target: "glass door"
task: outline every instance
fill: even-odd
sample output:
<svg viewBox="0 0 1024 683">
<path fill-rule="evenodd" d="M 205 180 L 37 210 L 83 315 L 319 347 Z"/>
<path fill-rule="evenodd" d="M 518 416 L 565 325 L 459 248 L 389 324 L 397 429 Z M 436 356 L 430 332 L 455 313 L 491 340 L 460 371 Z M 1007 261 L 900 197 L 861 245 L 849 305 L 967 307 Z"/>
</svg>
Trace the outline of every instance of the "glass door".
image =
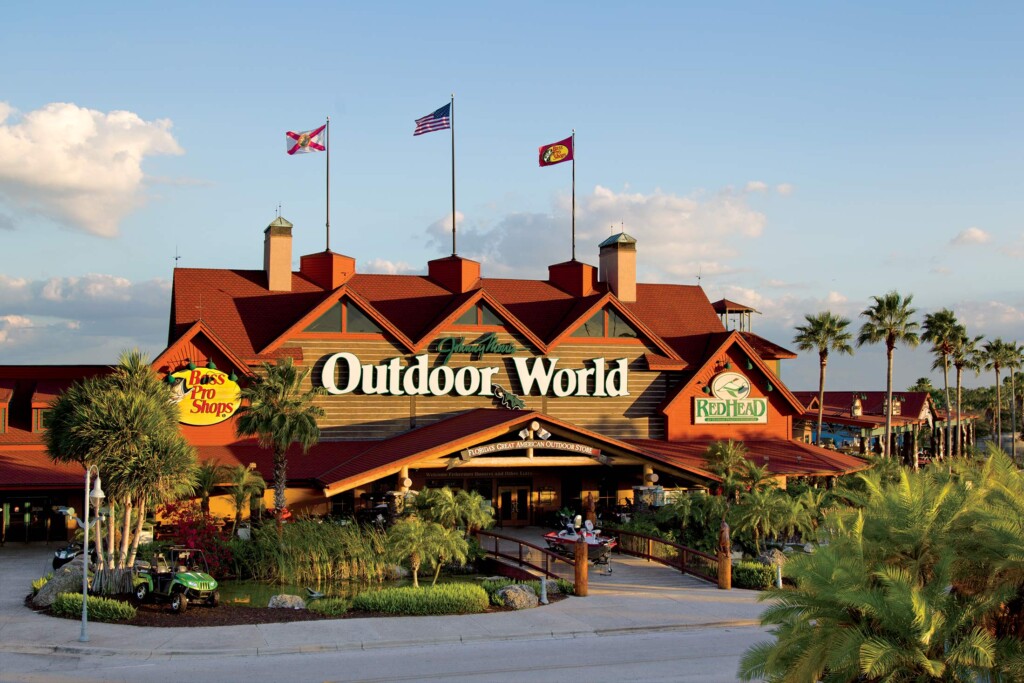
<svg viewBox="0 0 1024 683">
<path fill-rule="evenodd" d="M 525 526 L 529 524 L 529 518 L 530 488 L 525 486 L 499 486 L 498 491 L 498 518 L 501 526 Z"/>
</svg>

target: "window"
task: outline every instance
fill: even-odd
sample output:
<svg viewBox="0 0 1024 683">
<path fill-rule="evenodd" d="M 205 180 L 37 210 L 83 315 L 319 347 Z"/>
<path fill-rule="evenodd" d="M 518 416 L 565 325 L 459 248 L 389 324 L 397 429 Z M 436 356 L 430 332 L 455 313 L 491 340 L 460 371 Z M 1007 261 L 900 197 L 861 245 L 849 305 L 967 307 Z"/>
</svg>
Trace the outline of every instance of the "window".
<svg viewBox="0 0 1024 683">
<path fill-rule="evenodd" d="M 482 303 L 472 307 L 466 311 L 455 320 L 453 324 L 468 326 L 504 326 L 503 322 L 491 307 L 486 304 Z"/>
<path fill-rule="evenodd" d="M 637 332 L 622 316 L 612 309 L 606 309 L 596 313 L 588 320 L 572 332 L 571 336 L 575 337 L 598 338 L 635 338 L 639 336 Z"/>
<path fill-rule="evenodd" d="M 305 332 L 318 332 L 373 333 L 382 334 L 382 329 L 357 307 L 349 302 L 337 302 L 314 322 L 306 328 Z"/>
<path fill-rule="evenodd" d="M 604 331 L 604 311 L 599 311 L 574 331 L 571 336 L 576 337 L 592 337 L 601 338 L 605 336 Z"/>
</svg>

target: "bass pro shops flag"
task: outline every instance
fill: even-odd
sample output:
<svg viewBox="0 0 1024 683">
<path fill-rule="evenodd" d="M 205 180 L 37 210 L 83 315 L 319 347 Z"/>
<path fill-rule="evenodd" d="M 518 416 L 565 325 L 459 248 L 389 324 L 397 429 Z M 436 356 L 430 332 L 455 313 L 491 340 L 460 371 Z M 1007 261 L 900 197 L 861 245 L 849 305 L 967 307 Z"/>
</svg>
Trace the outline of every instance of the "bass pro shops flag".
<svg viewBox="0 0 1024 683">
<path fill-rule="evenodd" d="M 289 155 L 308 153 L 318 151 L 326 151 L 323 141 L 326 124 L 314 130 L 299 132 L 294 132 L 290 131 L 286 133 L 286 148 Z"/>
<path fill-rule="evenodd" d="M 557 164 L 566 161 L 573 160 L 573 138 L 569 137 L 561 141 L 543 146 L 539 148 L 539 165 L 542 167 Z"/>
</svg>

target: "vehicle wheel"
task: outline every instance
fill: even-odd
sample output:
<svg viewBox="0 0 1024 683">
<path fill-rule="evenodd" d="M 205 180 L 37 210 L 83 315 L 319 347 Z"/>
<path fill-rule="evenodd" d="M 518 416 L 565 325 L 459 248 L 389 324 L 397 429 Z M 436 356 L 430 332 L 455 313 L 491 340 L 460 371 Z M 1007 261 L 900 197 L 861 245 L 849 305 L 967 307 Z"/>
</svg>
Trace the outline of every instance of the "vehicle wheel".
<svg viewBox="0 0 1024 683">
<path fill-rule="evenodd" d="M 134 593 L 135 599 L 140 603 L 144 602 L 147 597 L 149 592 L 149 588 L 148 584 L 144 583 L 139 583 L 135 588 Z"/>
<path fill-rule="evenodd" d="M 220 596 L 219 591 L 214 591 L 211 595 L 208 601 L 209 606 L 214 607 L 218 607 L 220 603 Z"/>
<path fill-rule="evenodd" d="M 171 596 L 170 604 L 172 612 L 179 614 L 186 612 L 188 607 L 188 599 L 183 593 L 179 592 Z"/>
</svg>

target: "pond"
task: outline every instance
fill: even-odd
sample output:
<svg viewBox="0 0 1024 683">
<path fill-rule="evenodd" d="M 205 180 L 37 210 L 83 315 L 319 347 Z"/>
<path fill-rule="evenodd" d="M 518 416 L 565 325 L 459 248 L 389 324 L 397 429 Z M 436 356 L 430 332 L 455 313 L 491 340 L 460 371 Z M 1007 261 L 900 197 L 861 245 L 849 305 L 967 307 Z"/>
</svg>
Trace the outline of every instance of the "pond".
<svg viewBox="0 0 1024 683">
<path fill-rule="evenodd" d="M 218 583 L 222 603 L 232 605 L 254 607 L 267 607 L 272 596 L 277 595 L 295 595 L 309 601 L 309 593 L 306 586 L 290 584 L 276 584 L 253 581 L 242 581 L 226 580 Z M 337 597 L 351 598 L 360 593 L 389 587 L 412 586 L 411 578 L 392 581 L 366 583 L 358 582 L 341 582 L 308 587 L 331 598 Z M 475 574 L 465 575 L 441 575 L 438 579 L 438 583 L 464 582 L 480 583 L 486 576 Z M 430 585 L 432 575 L 420 576 L 420 586 Z"/>
</svg>

